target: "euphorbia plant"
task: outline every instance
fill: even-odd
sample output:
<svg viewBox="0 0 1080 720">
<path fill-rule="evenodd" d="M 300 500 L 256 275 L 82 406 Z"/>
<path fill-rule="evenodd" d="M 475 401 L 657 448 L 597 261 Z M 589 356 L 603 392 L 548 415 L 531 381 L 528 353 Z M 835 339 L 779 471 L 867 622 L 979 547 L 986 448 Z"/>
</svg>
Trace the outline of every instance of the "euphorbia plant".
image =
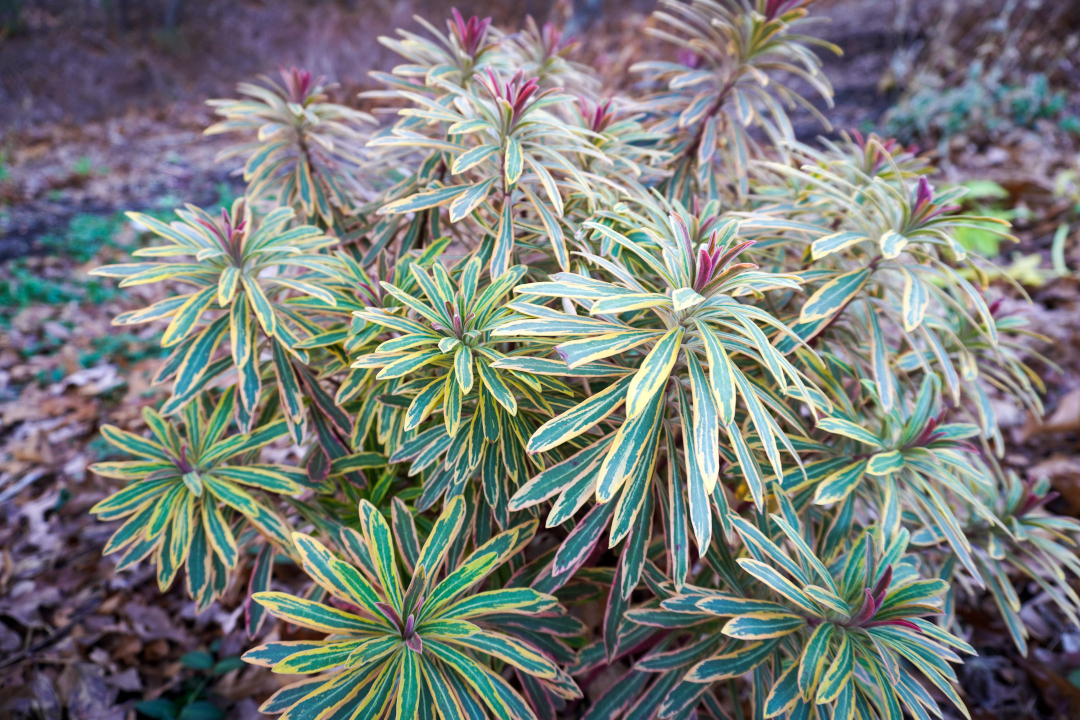
<svg viewBox="0 0 1080 720">
<path fill-rule="evenodd" d="M 280 672 L 316 675 L 279 691 L 262 708 L 294 718 L 769 717 L 887 718 L 940 716 L 939 696 L 962 707 L 952 666 L 970 651 L 958 603 L 989 592 L 1022 652 L 1027 649 L 1018 583 L 1033 582 L 1071 619 L 1077 618 L 1075 521 L 1051 514 L 1048 484 L 1001 474 L 993 397 L 1012 397 L 1038 411 L 1040 384 L 1017 337 L 1023 323 L 989 300 L 981 261 L 955 242 L 954 229 L 987 219 L 959 215 L 953 206 L 963 191 L 933 186 L 926 161 L 891 140 L 855 134 L 814 147 L 795 141 L 785 107 L 805 101 L 783 82 L 796 75 L 829 98 L 812 39 L 799 33 L 812 3 L 798 0 L 694 0 L 663 3 L 656 34 L 679 47 L 678 61 L 644 62 L 643 97 L 607 97 L 554 27 L 507 34 L 455 11 L 446 28 L 382 41 L 406 59 L 368 99 L 393 99 L 397 113 L 358 151 L 361 116 L 328 102 L 309 75 L 291 70 L 276 90 L 241 88 L 258 101 L 219 102 L 225 129 L 249 133 L 249 197 L 218 218 L 189 206 L 172 225 L 134 217 L 164 241 L 137 254 L 166 260 L 103 268 L 126 285 L 167 281 L 189 290 L 117 318 L 119 324 L 167 320 L 160 380 L 175 378 L 172 398 L 144 417 L 153 439 L 106 427 L 106 437 L 140 460 L 97 464 L 96 471 L 131 484 L 94 508 L 105 519 L 127 518 L 106 549 L 125 549 L 125 567 L 153 553 L 164 587 L 186 562 L 190 591 L 204 608 L 251 557 L 248 631 L 258 635 L 266 610 L 308 634 L 258 646 L 246 658 Z M 275 588 L 274 555 L 296 560 L 313 581 L 295 595 Z M 287 467 L 258 456 L 267 443 L 295 445 L 303 467 Z M 599 696 L 580 693 L 604 670 L 623 673 Z"/>
<path fill-rule="evenodd" d="M 258 133 L 254 140 L 231 147 L 219 156 L 219 161 L 235 157 L 245 158 L 244 179 L 248 184 L 248 194 L 252 199 L 267 197 L 278 204 L 297 208 L 301 217 L 309 221 L 319 219 L 328 226 L 353 212 L 356 199 L 352 193 L 357 180 L 348 170 L 363 163 L 361 125 L 375 123 L 370 115 L 330 102 L 321 78 L 314 77 L 311 72 L 293 67 L 280 70 L 281 84 L 263 76 L 263 86 L 243 82 L 237 90 L 249 99 L 210 101 L 224 120 L 207 129 L 207 134 L 228 133 Z"/>
<path fill-rule="evenodd" d="M 124 490 L 96 504 L 90 512 L 105 520 L 127 518 L 106 544 L 105 554 L 124 550 L 119 566 L 126 567 L 152 555 L 160 589 L 169 588 L 182 566 L 187 566 L 187 588 L 201 610 L 223 593 L 239 558 L 236 530 L 250 523 L 287 553 L 293 552 L 287 525 L 268 503 L 257 496 L 263 493 L 292 495 L 304 491 L 308 476 L 296 467 L 246 462 L 253 452 L 283 436 L 288 431 L 281 420 L 265 424 L 249 435 L 226 435 L 236 404 L 235 386 L 228 388 L 209 411 L 203 401 L 190 402 L 183 411 L 183 431 L 149 407 L 142 413 L 154 439 L 146 439 L 107 424 L 101 430 L 106 441 L 139 460 L 97 463 L 90 468 L 99 475 L 132 481 Z"/>
<path fill-rule="evenodd" d="M 335 602 L 332 606 L 276 592 L 257 593 L 253 599 L 275 616 L 330 635 L 323 641 L 272 642 L 249 651 L 243 659 L 286 674 L 316 674 L 342 665 L 346 669 L 329 679 L 304 680 L 279 690 L 263 707 L 263 711 L 316 715 L 329 706 L 374 718 L 391 712 L 400 720 L 418 717 L 422 708 L 436 707 L 443 717 L 463 717 L 488 708 L 497 715 L 528 713 L 528 705 L 501 676 L 466 653 L 472 651 L 499 660 L 537 680 L 558 696 L 573 700 L 581 694 L 572 679 L 537 648 L 515 636 L 513 617 L 528 614 L 533 631 L 543 629 L 559 635 L 565 614 L 555 598 L 528 588 L 504 588 L 473 594 L 465 594 L 522 549 L 532 538 L 536 523 L 528 523 L 491 538 L 439 581 L 440 572 L 465 518 L 465 502 L 460 496 L 447 503 L 421 548 L 412 518 L 394 519 L 394 530 L 370 503 L 360 502 L 361 534 L 349 529 L 344 536 L 345 550 L 356 566 L 340 560 L 316 539 L 297 533 L 293 536 L 305 570 Z M 412 575 L 407 584 L 399 577 L 399 560 Z"/>
</svg>

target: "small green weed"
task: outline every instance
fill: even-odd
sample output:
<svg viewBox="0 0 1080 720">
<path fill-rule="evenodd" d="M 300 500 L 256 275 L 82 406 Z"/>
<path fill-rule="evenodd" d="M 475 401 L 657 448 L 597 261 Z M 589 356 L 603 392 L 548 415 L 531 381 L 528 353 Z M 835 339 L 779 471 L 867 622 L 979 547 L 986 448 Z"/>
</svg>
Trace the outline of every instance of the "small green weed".
<svg viewBox="0 0 1080 720">
<path fill-rule="evenodd" d="M 81 178 L 88 178 L 93 175 L 106 175 L 110 170 L 106 167 L 95 167 L 92 160 L 89 156 L 83 156 L 77 160 L 72 169 L 73 174 Z"/>
<path fill-rule="evenodd" d="M 180 664 L 190 672 L 190 676 L 185 679 L 177 693 L 169 697 L 143 701 L 136 704 L 135 708 L 140 716 L 160 720 L 221 720 L 226 714 L 218 707 L 208 700 L 209 686 L 214 679 L 230 671 L 244 666 L 243 661 L 237 656 L 218 658 L 220 640 L 210 644 L 210 651 L 198 651 L 190 652 L 181 657 Z"/>
<path fill-rule="evenodd" d="M 93 170 L 92 163 L 88 156 L 83 156 L 74 164 L 73 171 L 76 175 L 83 176 L 87 176 L 91 174 Z"/>
<path fill-rule="evenodd" d="M 0 303 L 4 307 L 0 312 L 0 317 L 6 316 L 9 311 L 21 309 L 35 303 L 62 304 L 73 300 L 95 304 L 101 304 L 122 295 L 116 289 L 94 279 L 59 281 L 38 277 L 24 264 L 14 265 L 11 279 L 0 280 Z"/>
<path fill-rule="evenodd" d="M 950 88 L 942 78 L 934 74 L 926 74 L 916 79 L 909 93 L 885 115 L 885 132 L 906 144 L 934 140 L 943 143 L 954 136 L 965 134 L 978 141 L 986 141 L 1013 127 L 1033 128 L 1038 120 L 1055 121 L 1061 129 L 1068 131 L 1080 130 L 1080 119 L 1064 113 L 1067 99 L 1065 92 L 1052 90 L 1046 76 L 1041 73 L 1032 73 L 1019 83 L 1008 83 L 997 66 L 987 70 L 981 62 L 974 62 L 963 82 Z"/>
<path fill-rule="evenodd" d="M 41 237 L 39 241 L 43 250 L 48 254 L 66 258 L 78 263 L 85 263 L 92 259 L 101 248 L 107 246 L 115 246 L 115 240 L 125 221 L 123 214 L 102 215 L 87 213 L 74 215 L 65 231 L 58 233 L 50 233 Z"/>
<path fill-rule="evenodd" d="M 1021 219 L 1027 215 L 1027 210 L 1022 207 L 1014 207 L 1007 204 L 1009 193 L 997 183 L 987 180 L 975 180 L 964 183 L 964 187 L 968 188 L 968 193 L 964 199 L 964 209 L 975 215 L 1009 221 Z M 972 225 L 980 225 L 987 228 L 973 227 L 960 227 L 955 230 L 955 238 L 965 248 L 988 258 L 994 258 L 1000 254 L 1002 238 L 999 233 L 992 232 L 992 224 L 973 222 Z"/>
<path fill-rule="evenodd" d="M 91 367 L 97 365 L 101 360 L 106 359 L 117 361 L 127 364 L 133 364 L 149 357 L 155 357 L 163 354 L 157 337 L 145 339 L 130 333 L 119 333 L 95 338 L 92 342 L 93 350 L 80 354 L 80 363 L 85 367 Z"/>
<path fill-rule="evenodd" d="M 26 259 L 17 259 L 8 265 L 6 277 L 0 278 L 0 323 L 5 323 L 20 310 L 35 304 L 58 305 L 73 301 L 99 304 L 117 297 L 120 293 L 113 287 L 94 279 L 67 278 L 60 280 L 40 277 L 29 265 Z"/>
</svg>

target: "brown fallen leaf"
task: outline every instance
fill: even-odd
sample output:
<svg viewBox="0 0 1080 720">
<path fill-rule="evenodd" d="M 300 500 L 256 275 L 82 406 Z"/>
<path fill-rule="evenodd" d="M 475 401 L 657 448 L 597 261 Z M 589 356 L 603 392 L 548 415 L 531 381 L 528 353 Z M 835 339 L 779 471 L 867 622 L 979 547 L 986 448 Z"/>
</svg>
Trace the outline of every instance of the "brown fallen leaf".
<svg viewBox="0 0 1080 720">
<path fill-rule="evenodd" d="M 1076 388 L 1062 396 L 1053 412 L 1040 421 L 1030 414 L 1022 432 L 1022 439 L 1026 441 L 1038 435 L 1080 431 L 1080 388 Z"/>
<path fill-rule="evenodd" d="M 1050 717 L 1061 718 L 1080 718 L 1080 690 L 1065 678 L 1036 659 L 1017 656 L 1015 660 L 1018 665 L 1024 669 L 1043 695 L 1046 702 L 1050 707 L 1053 713 Z"/>
<path fill-rule="evenodd" d="M 91 663 L 77 663 L 67 667 L 60 677 L 67 679 L 67 689 L 66 696 L 69 720 L 124 720 L 126 713 L 125 709 L 115 705 L 117 691 L 106 683 L 104 677 L 104 669 Z M 70 673 L 72 677 L 68 679 L 64 677 Z"/>
</svg>

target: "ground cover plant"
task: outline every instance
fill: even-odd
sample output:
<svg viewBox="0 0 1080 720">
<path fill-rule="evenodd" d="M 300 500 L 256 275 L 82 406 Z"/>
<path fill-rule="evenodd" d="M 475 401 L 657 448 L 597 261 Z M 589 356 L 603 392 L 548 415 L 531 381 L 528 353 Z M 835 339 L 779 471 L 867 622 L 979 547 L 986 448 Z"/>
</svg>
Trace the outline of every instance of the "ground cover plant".
<svg viewBox="0 0 1080 720">
<path fill-rule="evenodd" d="M 1023 131 L 1057 132 L 1063 147 L 1071 144 L 1065 137 L 1080 131 L 1080 119 L 1070 101 L 1070 92 L 1054 90 L 1064 64 L 1059 60 L 1072 54 L 1078 39 L 1057 30 L 1075 27 L 1074 8 L 1066 5 L 1055 6 L 1053 18 L 1042 16 L 1047 23 L 1033 33 L 1031 21 L 1038 12 L 1037 7 L 1026 3 L 990 2 L 977 6 L 958 4 L 942 5 L 928 10 L 934 17 L 922 42 L 896 51 L 884 85 L 902 91 L 896 103 L 881 120 L 886 132 L 903 141 L 937 145 L 943 156 L 970 143 L 987 146 Z"/>
<path fill-rule="evenodd" d="M 239 89 L 246 99 L 214 103 L 222 119 L 207 132 L 236 134 L 249 191 L 218 216 L 188 205 L 172 223 L 133 214 L 158 239 L 128 262 L 96 271 L 126 287 L 165 282 L 178 293 L 115 319 L 122 326 L 165 320 L 158 382 L 172 383 L 171 398 L 145 415 L 149 438 L 106 426 L 103 437 L 129 457 L 92 467 L 129 485 L 92 509 L 102 520 L 122 520 L 105 551 L 122 553 L 121 567 L 150 562 L 164 591 L 181 575 L 201 608 L 238 583 L 246 584 L 250 663 L 313 677 L 285 686 L 262 709 L 288 718 L 655 717 L 923 718 L 964 709 L 953 667 L 973 652 L 955 606 L 965 596 L 991 595 L 1021 654 L 1027 650 L 1017 584 L 1034 581 L 1075 623 L 1076 521 L 1047 513 L 1048 485 L 1022 482 L 997 464 L 1004 447 L 988 392 L 1007 393 L 1039 412 L 1041 384 L 1016 340 L 1023 323 L 983 297 L 992 266 L 956 240 L 965 227 L 1009 237 L 1007 222 L 959 212 L 963 188 L 932 188 L 927 161 L 890 139 L 852 134 L 813 146 L 796 141 L 787 112 L 832 94 L 815 53 L 836 50 L 813 39 L 809 2 L 798 0 L 664 2 L 652 28 L 677 58 L 638 63 L 635 96 L 605 98 L 554 27 L 509 34 L 462 15 L 382 42 L 404 58 L 372 96 L 397 112 L 392 124 L 329 102 L 319 79 L 299 69 Z M 276 564 L 300 565 L 313 582 L 303 597 L 273 591 Z M 618 660 L 630 668 L 603 696 L 586 698 L 582 686 Z M 300 467 L 265 461 L 260 450 L 277 442 L 304 448 Z M 268 615 L 305 630 L 295 639 L 260 643 Z"/>
</svg>

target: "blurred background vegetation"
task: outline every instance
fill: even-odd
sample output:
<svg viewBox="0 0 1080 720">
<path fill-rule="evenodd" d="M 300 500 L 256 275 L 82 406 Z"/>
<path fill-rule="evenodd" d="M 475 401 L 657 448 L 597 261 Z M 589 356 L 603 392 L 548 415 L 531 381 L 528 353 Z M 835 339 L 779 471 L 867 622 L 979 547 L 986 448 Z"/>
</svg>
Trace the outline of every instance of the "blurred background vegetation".
<svg viewBox="0 0 1080 720">
<path fill-rule="evenodd" d="M 392 54 L 376 42 L 395 28 L 417 29 L 412 15 L 441 15 L 446 5 L 428 0 L 0 0 L 0 124 L 22 130 L 44 121 L 85 121 L 113 116 L 128 109 L 225 93 L 239 80 L 280 64 L 299 64 L 342 84 L 345 91 L 368 86 L 367 71 L 389 68 Z M 971 132 L 980 142 L 990 140 L 1013 127 L 1033 128 L 1037 120 L 1053 121 L 1076 133 L 1080 127 L 1068 97 L 1077 89 L 1080 3 L 1025 0 L 818 0 L 814 14 L 831 20 L 819 33 L 845 48 L 845 57 L 826 61 L 839 86 L 838 102 L 865 105 L 868 119 L 878 120 L 886 109 L 885 126 L 906 141 L 937 140 Z M 611 83 L 621 82 L 627 61 L 647 40 L 638 32 L 655 0 L 463 0 L 457 3 L 463 14 L 491 15 L 497 24 L 514 27 L 527 15 L 564 24 L 568 32 L 588 40 L 583 52 L 595 59 Z"/>
<path fill-rule="evenodd" d="M 0 260 L 58 253 L 57 234 L 81 213 L 113 217 L 118 209 L 171 207 L 181 200 L 209 204 L 230 191 L 230 168 L 213 165 L 214 141 L 196 136 L 210 121 L 204 99 L 229 95 L 237 82 L 284 65 L 300 65 L 337 83 L 334 100 L 358 106 L 357 92 L 373 87 L 367 72 L 393 66 L 392 53 L 377 41 L 397 28 L 419 31 L 414 15 L 438 18 L 449 8 L 432 0 L 0 0 Z M 947 183 L 970 185 L 973 210 L 1014 221 L 1043 259 L 1001 248 L 992 234 L 968 231 L 964 243 L 1004 262 L 1023 282 L 1037 283 L 1068 270 L 1068 249 L 1080 199 L 1080 3 L 1037 0 L 819 0 L 814 7 L 818 34 L 844 48 L 844 56 L 822 58 L 837 91 L 833 130 L 874 131 L 933 153 Z M 578 58 L 597 68 L 612 93 L 635 81 L 626 70 L 637 57 L 664 51 L 642 32 L 655 0 L 460 0 L 463 14 L 491 15 L 499 26 L 519 28 L 526 15 L 560 24 L 580 41 Z M 25 261 L 0 271 L 0 302 L 22 306 L 27 300 L 72 297 L 28 276 Z M 822 130 L 806 111 L 793 118 L 801 140 L 812 140 Z M 100 220 L 82 220 L 67 237 L 77 237 Z"/>
</svg>

